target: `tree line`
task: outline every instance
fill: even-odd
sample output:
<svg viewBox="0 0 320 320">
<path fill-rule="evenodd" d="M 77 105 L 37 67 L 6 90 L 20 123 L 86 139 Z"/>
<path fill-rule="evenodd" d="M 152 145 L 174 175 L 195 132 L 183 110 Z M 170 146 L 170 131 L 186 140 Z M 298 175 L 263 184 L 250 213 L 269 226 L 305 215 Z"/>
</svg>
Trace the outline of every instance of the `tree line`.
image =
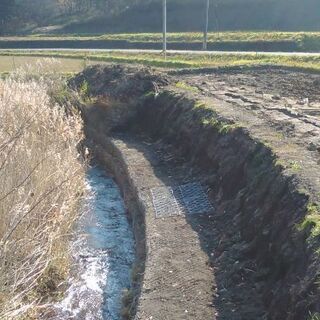
<svg viewBox="0 0 320 320">
<path fill-rule="evenodd" d="M 13 31 L 18 28 L 24 23 L 28 23 L 44 24 L 49 22 L 53 17 L 73 15 L 91 12 L 92 15 L 101 14 L 108 16 L 110 16 L 118 13 L 132 5 L 135 5 L 140 2 L 148 2 L 148 0 L 70 0 L 0 0 L 0 34 L 9 31 Z"/>
<path fill-rule="evenodd" d="M 0 30 L 3 30 L 5 27 L 7 23 L 14 13 L 15 6 L 15 2 L 10 0 L 0 0 Z"/>
<path fill-rule="evenodd" d="M 0 0 L 0 33 L 4 34 L 9 31 L 21 30 L 21 24 L 32 24 L 36 26 L 56 25 L 61 24 L 65 26 L 60 32 L 67 33 L 95 33 L 118 32 L 161 32 L 161 10 L 162 0 Z M 238 30 L 286 30 L 295 31 L 320 30 L 320 17 L 319 0 L 210 0 L 209 25 L 209 31 Z M 168 31 L 203 31 L 206 0 L 167 0 L 168 8 Z"/>
</svg>

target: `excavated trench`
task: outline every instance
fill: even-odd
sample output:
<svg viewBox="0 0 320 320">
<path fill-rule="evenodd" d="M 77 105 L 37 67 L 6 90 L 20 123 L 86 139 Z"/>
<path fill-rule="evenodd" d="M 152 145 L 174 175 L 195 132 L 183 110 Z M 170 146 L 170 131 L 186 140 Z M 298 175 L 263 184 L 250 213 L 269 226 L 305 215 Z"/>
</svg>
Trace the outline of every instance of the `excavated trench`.
<svg viewBox="0 0 320 320">
<path fill-rule="evenodd" d="M 165 76 L 153 73 L 149 70 L 113 66 L 89 68 L 70 82 L 72 87 L 79 88 L 85 79 L 89 84 L 92 96 L 96 96 L 96 102 L 81 108 L 86 126 L 87 143 L 101 164 L 111 170 L 120 187 L 132 221 L 136 245 L 136 260 L 132 273 L 132 289 L 124 299 L 122 317 L 140 319 L 195 319 L 246 320 L 270 319 L 275 320 L 311 320 L 320 310 L 317 280 L 319 272 L 318 237 L 310 237 L 312 225 L 303 228 L 299 227 L 310 210 L 311 197 L 302 192 L 297 178 L 284 171 L 271 147 L 257 139 L 245 128 L 239 127 L 215 111 L 200 107 L 198 100 L 191 95 L 174 90 Z"/>
</svg>

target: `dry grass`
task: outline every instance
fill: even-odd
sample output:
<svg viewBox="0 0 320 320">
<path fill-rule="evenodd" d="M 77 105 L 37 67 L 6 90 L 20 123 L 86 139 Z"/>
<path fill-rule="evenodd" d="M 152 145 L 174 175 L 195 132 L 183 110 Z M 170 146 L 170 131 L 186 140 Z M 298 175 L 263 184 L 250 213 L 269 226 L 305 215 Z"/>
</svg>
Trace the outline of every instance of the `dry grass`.
<svg viewBox="0 0 320 320">
<path fill-rule="evenodd" d="M 48 61 L 37 65 L 37 73 L 30 69 L 21 70 L 0 81 L 0 240 L 0 319 L 14 319 L 24 315 L 59 289 L 59 282 L 64 279 L 68 271 L 68 262 L 67 241 L 77 214 L 79 202 L 84 190 L 84 165 L 76 148 L 82 137 L 82 123 L 79 116 L 66 116 L 64 108 L 54 104 L 48 92 L 59 90 L 59 79 L 57 75 L 41 77 L 41 66 L 48 66 Z"/>
<path fill-rule="evenodd" d="M 0 51 L 0 60 L 3 61 L 0 65 L 0 73 L 15 69 L 12 61 L 23 63 L 32 63 L 40 57 L 53 57 L 61 61 L 60 67 L 54 68 L 59 71 L 69 72 L 82 70 L 86 66 L 101 63 L 117 63 L 140 64 L 155 67 L 169 69 L 215 67 L 249 66 L 266 65 L 273 65 L 297 68 L 318 72 L 320 69 L 320 55 L 278 55 L 262 54 L 244 53 L 240 54 L 236 53 L 220 54 L 215 53 L 209 54 L 194 54 L 168 53 L 166 61 L 161 52 L 156 53 L 144 52 L 139 53 L 133 52 L 118 52 L 96 53 L 73 51 L 67 52 L 58 52 L 47 50 L 37 52 L 23 51 L 19 52 L 9 51 Z M 71 66 L 73 66 L 72 59 L 77 66 L 74 70 Z"/>
<path fill-rule="evenodd" d="M 0 72 L 10 72 L 14 69 L 24 67 L 26 64 L 31 65 L 35 65 L 40 58 L 38 57 L 11 56 L 10 56 L 0 56 Z M 85 66 L 83 58 L 77 59 L 69 59 L 59 58 L 60 63 L 55 65 L 49 64 L 48 67 L 53 66 L 56 72 L 63 73 L 67 73 L 71 72 L 73 73 L 82 71 Z M 53 70 L 48 70 L 51 71 Z"/>
</svg>

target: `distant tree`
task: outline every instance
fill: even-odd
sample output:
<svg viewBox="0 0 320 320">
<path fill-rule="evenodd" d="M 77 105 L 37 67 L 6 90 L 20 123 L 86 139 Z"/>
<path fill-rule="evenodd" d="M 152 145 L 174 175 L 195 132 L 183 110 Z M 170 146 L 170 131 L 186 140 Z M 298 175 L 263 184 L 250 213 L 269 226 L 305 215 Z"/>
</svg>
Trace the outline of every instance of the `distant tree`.
<svg viewBox="0 0 320 320">
<path fill-rule="evenodd" d="M 0 34 L 2 34 L 6 32 L 8 25 L 9 22 L 13 15 L 15 7 L 15 1 L 13 0 L 0 0 Z"/>
</svg>

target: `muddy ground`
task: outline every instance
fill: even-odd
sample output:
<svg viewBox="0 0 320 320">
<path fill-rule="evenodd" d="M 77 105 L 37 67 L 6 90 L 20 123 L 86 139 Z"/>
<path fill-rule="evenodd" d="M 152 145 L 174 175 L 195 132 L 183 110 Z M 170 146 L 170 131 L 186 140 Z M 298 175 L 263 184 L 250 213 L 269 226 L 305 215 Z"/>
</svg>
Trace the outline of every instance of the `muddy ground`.
<svg viewBox="0 0 320 320">
<path fill-rule="evenodd" d="M 320 310 L 317 278 L 320 270 L 318 254 L 319 242 L 317 237 L 310 238 L 311 227 L 304 231 L 297 228 L 309 213 L 310 205 L 319 201 L 320 183 L 319 159 L 320 153 L 320 75 L 272 67 L 197 71 L 165 74 L 142 68 L 118 66 L 89 68 L 73 80 L 73 86 L 79 86 L 85 79 L 90 85 L 91 94 L 97 98 L 96 103 L 83 109 L 91 146 L 98 147 L 101 161 L 111 167 L 122 188 L 130 210 L 132 200 L 140 203 L 139 224 L 145 228 L 135 228 L 139 243 L 144 240 L 143 276 L 139 278 L 141 288 L 135 291 L 134 307 L 136 319 L 149 319 L 288 320 L 305 320 Z M 204 186 L 215 209 L 213 213 L 156 219 L 149 191 L 156 186 L 180 185 L 191 181 L 199 181 Z M 214 128 L 205 124 L 213 115 L 216 119 Z M 203 111 L 198 105 L 206 105 Z"/>
</svg>

